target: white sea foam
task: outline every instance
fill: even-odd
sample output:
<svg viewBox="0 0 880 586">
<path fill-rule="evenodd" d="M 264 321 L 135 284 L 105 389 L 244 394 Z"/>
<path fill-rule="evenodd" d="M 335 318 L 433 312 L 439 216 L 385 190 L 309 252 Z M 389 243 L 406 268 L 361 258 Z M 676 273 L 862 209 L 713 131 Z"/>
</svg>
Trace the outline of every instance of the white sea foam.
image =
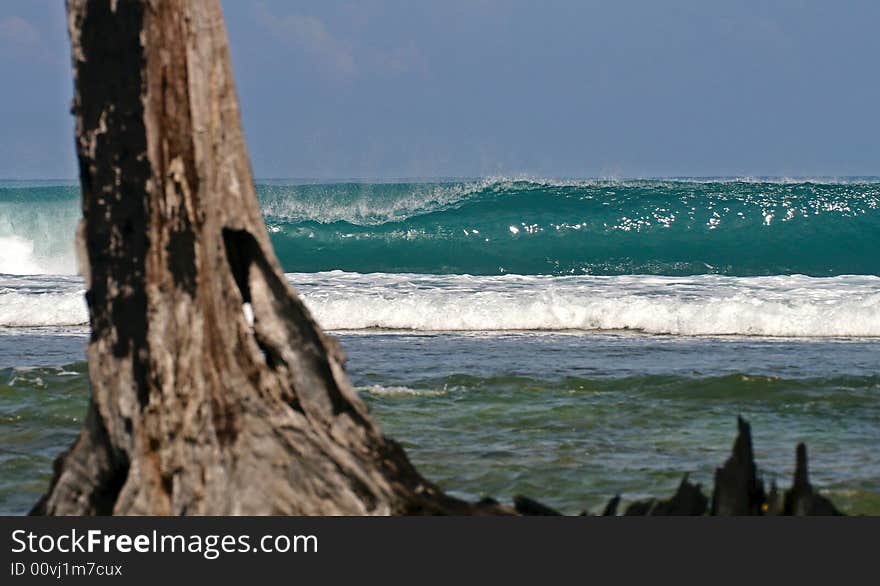
<svg viewBox="0 0 880 586">
<path fill-rule="evenodd" d="M 88 324 L 88 314 L 84 296 L 83 281 L 79 278 L 60 275 L 20 277 L 1 275 L 0 280 L 0 326 L 13 327 L 73 326 Z"/>
<path fill-rule="evenodd" d="M 358 392 L 379 396 L 418 396 L 433 397 L 445 395 L 447 391 L 444 389 L 415 389 L 404 386 L 394 386 L 372 385 L 357 388 Z"/>
<path fill-rule="evenodd" d="M 637 276 L 583 276 L 563 277 L 510 275 L 494 277 L 456 275 L 364 274 L 337 272 L 288 274 L 289 281 L 295 285 L 318 322 L 327 330 L 360 330 L 383 329 L 429 331 L 594 330 L 633 330 L 657 334 L 813 337 L 880 337 L 880 276 L 846 276 L 818 278 L 797 275 L 747 278 L 710 275 L 682 277 Z M 0 278 L 0 326 L 61 326 L 85 324 L 88 320 L 81 279 L 66 277 L 5 277 Z"/>
<path fill-rule="evenodd" d="M 682 335 L 729 335 L 815 337 L 880 337 L 880 278 L 869 276 L 846 276 L 827 278 L 784 276 L 747 278 L 706 275 L 687 277 L 630 276 L 594 277 L 503 276 L 495 277 L 331 273 L 291 274 L 288 279 L 298 286 L 310 310 L 326 330 L 354 330 L 373 328 L 437 331 L 576 330 L 636 330 L 650 333 Z"/>
<path fill-rule="evenodd" d="M 83 294 L 55 293 L 29 294 L 5 291 L 0 293 L 0 326 L 13 327 L 42 326 L 70 326 L 88 323 L 88 316 Z"/>
</svg>

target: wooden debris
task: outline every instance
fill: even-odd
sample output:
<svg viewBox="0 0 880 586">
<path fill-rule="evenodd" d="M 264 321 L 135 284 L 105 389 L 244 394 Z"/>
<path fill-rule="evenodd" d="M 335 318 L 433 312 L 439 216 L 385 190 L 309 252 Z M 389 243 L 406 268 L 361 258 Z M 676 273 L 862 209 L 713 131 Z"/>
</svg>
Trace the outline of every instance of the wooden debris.
<svg viewBox="0 0 880 586">
<path fill-rule="evenodd" d="M 807 451 L 805 444 L 799 443 L 796 449 L 796 465 L 792 487 L 786 492 L 784 500 L 784 514 L 796 516 L 836 516 L 841 515 L 832 502 L 815 491 L 809 481 Z"/>
<path fill-rule="evenodd" d="M 518 495 L 513 497 L 514 508 L 518 514 L 526 516 L 561 516 L 561 513 L 550 507 L 524 496 Z"/>
<path fill-rule="evenodd" d="M 750 426 L 744 419 L 738 417 L 738 434 L 730 457 L 721 468 L 716 469 L 711 511 L 712 515 L 719 516 L 742 515 L 760 515 L 766 500 L 762 482 L 758 478 L 754 458 Z"/>
</svg>

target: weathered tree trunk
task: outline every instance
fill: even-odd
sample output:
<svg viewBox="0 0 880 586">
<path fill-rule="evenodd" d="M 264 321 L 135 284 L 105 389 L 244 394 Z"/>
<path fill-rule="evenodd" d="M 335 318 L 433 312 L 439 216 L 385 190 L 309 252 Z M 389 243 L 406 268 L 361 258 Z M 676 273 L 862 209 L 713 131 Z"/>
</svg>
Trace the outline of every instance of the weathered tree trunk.
<svg viewBox="0 0 880 586">
<path fill-rule="evenodd" d="M 379 514 L 427 512 L 473 513 L 476 507 L 446 496 L 417 473 L 397 444 L 383 437 L 347 380 L 337 344 L 318 327 L 286 281 L 271 246 L 258 205 L 241 128 L 222 14 L 218 0 L 67 0 L 75 77 L 74 106 L 84 216 L 79 233 L 92 334 L 87 354 L 93 395 L 84 427 L 73 447 L 58 459 L 50 489 L 33 511 L 46 514 Z"/>
<path fill-rule="evenodd" d="M 31 511 L 36 514 L 495 514 L 558 515 L 556 510 L 526 497 L 514 497 L 515 510 L 487 498 L 474 504 L 451 498 L 420 476 L 397 443 L 383 437 L 349 384 L 337 343 L 321 331 L 285 280 L 271 246 L 258 206 L 241 128 L 219 0 L 67 0 L 75 79 L 74 108 L 84 216 L 77 236 L 90 313 L 91 337 L 88 353 L 92 398 L 81 434 L 69 451 L 58 458 L 49 491 Z M 781 507 L 775 487 L 768 502 L 754 462 L 749 425 L 741 419 L 731 458 L 716 473 L 711 514 L 837 514 L 837 510 L 808 483 L 805 447 L 799 446 L 795 482 Z M 672 499 L 630 503 L 625 514 L 704 515 L 708 499 L 685 477 Z M 616 515 L 619 495 L 605 508 L 605 515 Z"/>
</svg>

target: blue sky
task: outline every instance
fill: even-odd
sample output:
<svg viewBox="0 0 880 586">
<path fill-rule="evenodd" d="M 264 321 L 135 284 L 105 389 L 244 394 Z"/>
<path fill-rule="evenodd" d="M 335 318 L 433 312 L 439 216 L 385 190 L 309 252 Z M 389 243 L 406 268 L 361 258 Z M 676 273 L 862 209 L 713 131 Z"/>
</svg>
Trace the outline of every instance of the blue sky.
<svg viewBox="0 0 880 586">
<path fill-rule="evenodd" d="M 257 177 L 407 177 L 499 175 L 562 176 L 780 175 L 795 176 L 880 175 L 880 78 L 878 74 L 880 3 L 848 1 L 721 2 L 702 0 L 543 0 L 338 0 L 303 1 L 225 0 L 224 5 L 251 160 Z M 11 0 L 0 5 L 0 178 L 75 177 L 72 122 L 68 112 L 72 88 L 62 0 Z"/>
</svg>

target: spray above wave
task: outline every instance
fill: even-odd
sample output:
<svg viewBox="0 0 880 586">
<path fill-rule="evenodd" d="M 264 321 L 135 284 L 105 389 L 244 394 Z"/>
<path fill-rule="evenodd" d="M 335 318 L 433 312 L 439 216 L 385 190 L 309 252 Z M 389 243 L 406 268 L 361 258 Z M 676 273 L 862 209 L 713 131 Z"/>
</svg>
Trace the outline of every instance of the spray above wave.
<svg viewBox="0 0 880 586">
<path fill-rule="evenodd" d="M 764 198 L 763 203 L 771 204 L 775 196 L 811 195 L 817 204 L 838 192 L 844 196 L 862 193 L 873 197 L 875 204 L 880 193 L 880 179 L 763 179 L 755 178 L 715 179 L 695 178 L 691 179 L 563 180 L 524 178 L 488 177 L 480 179 L 438 182 L 403 182 L 285 183 L 280 181 L 256 185 L 263 211 L 267 217 L 291 223 L 311 221 L 324 224 L 346 222 L 355 225 L 378 225 L 454 208 L 468 201 L 524 192 L 547 191 L 550 195 L 559 193 L 587 198 L 633 191 L 637 195 L 649 192 L 679 194 L 684 196 L 729 194 L 738 197 L 751 195 Z"/>
<path fill-rule="evenodd" d="M 325 183 L 301 185 L 270 184 L 257 185 L 262 210 L 265 216 L 277 222 L 286 223 L 314 222 L 322 224 L 341 222 L 363 226 L 377 225 L 398 221 L 404 221 L 412 217 L 453 207 L 472 196 L 502 183 L 498 180 L 485 179 L 471 182 L 431 183 Z"/>
<path fill-rule="evenodd" d="M 0 273 L 23 275 L 56 274 L 71 274 L 77 271 L 73 245 L 73 238 L 80 215 L 79 198 L 79 188 L 71 185 L 49 185 L 38 183 L 6 184 L 0 185 Z"/>
<path fill-rule="evenodd" d="M 0 185 L 0 273 L 13 274 L 67 274 L 75 272 L 75 259 L 73 241 L 76 225 L 80 215 L 79 188 L 75 186 L 48 185 L 37 182 L 20 184 Z"/>
<path fill-rule="evenodd" d="M 332 185 L 275 187 L 261 193 L 275 248 L 286 270 L 304 272 L 339 269 L 348 271 L 491 275 L 496 274 L 641 274 L 672 275 L 713 274 L 749 276 L 797 273 L 818 276 L 849 274 L 880 274 L 880 259 L 871 247 L 880 234 L 880 184 L 871 182 L 815 183 L 740 181 L 680 181 L 568 182 L 490 180 L 455 184 Z"/>
</svg>

